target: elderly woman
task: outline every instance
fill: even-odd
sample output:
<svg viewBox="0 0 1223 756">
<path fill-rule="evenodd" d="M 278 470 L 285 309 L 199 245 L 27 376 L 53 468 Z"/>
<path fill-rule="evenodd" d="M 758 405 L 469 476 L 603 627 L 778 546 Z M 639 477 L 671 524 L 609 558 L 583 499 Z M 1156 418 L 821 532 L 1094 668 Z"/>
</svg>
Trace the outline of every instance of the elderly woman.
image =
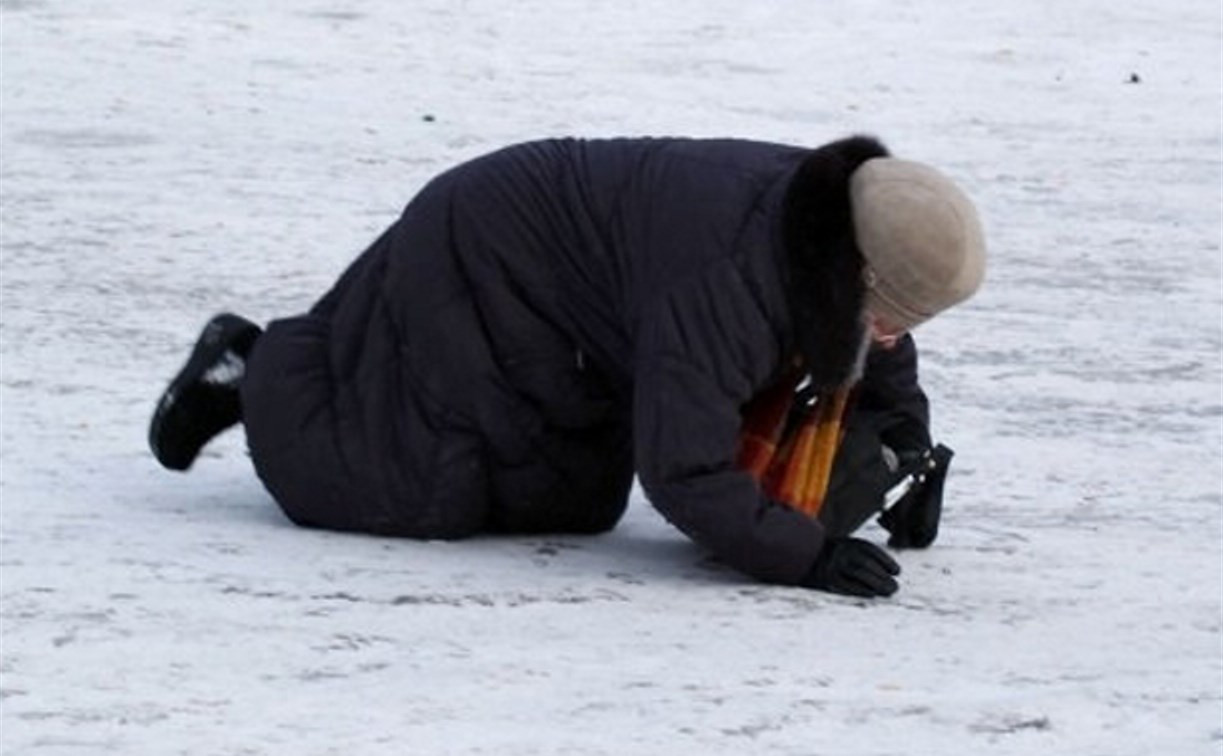
<svg viewBox="0 0 1223 756">
<path fill-rule="evenodd" d="M 186 470 L 209 438 L 242 421 L 256 471 L 287 516 L 299 525 L 416 538 L 458 538 L 481 532 L 598 532 L 613 528 L 624 511 L 634 473 L 651 502 L 673 525 L 730 565 L 761 580 L 862 595 L 891 595 L 899 568 L 886 552 L 847 533 L 883 505 L 881 489 L 865 495 L 845 478 L 883 469 L 883 460 L 920 454 L 931 446 L 910 328 L 974 294 L 984 275 L 984 241 L 973 205 L 946 177 L 928 166 L 895 158 L 875 139 L 856 136 L 814 149 L 747 141 L 674 139 L 548 140 L 509 147 L 451 169 L 432 180 L 309 312 L 259 327 L 233 314 L 215 317 L 158 405 L 149 434 L 155 456 L 168 468 Z M 859 384 L 848 437 L 858 446 L 842 452 L 826 517 L 812 518 L 771 497 L 735 460 L 745 405 L 798 364 L 814 389 Z M 931 538 L 930 517 L 936 526 L 940 483 L 889 521 L 899 545 Z M 908 537 L 914 518 L 925 518 L 925 536 Z"/>
</svg>

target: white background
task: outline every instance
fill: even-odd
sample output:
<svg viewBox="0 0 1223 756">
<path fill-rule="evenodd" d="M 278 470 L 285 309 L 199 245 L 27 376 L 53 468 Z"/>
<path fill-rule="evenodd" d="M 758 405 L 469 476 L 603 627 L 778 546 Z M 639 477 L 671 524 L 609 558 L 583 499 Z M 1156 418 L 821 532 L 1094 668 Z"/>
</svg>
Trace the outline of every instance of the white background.
<svg viewBox="0 0 1223 756">
<path fill-rule="evenodd" d="M 1220 6 L 1201 0 L 809 2 L 480 0 L 160 1 L 0 0 L 0 219 L 2 226 L 0 354 L 0 750 L 7 755 L 82 754 L 1218 754 L 1223 747 L 1223 532 Z M 158 469 L 143 440 L 153 402 L 211 313 L 232 309 L 260 321 L 305 309 L 433 173 L 506 143 L 557 134 L 738 136 L 815 145 L 861 130 L 881 136 L 898 154 L 940 165 L 980 201 L 992 249 L 991 273 L 978 300 L 918 332 L 938 437 L 957 449 L 941 538 L 931 551 L 901 554 L 903 589 L 893 600 L 870 602 L 750 583 L 718 565 L 671 528 L 637 495 L 621 528 L 605 537 L 486 539 L 444 545 L 309 532 L 290 527 L 252 476 L 240 433 L 226 435 L 184 477 Z"/>
</svg>

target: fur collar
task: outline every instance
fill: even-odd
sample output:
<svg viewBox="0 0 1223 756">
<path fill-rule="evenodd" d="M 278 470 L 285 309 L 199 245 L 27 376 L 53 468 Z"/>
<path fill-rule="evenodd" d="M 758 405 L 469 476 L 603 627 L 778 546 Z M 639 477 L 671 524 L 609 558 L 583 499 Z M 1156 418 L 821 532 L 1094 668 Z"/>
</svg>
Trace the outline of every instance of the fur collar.
<svg viewBox="0 0 1223 756">
<path fill-rule="evenodd" d="M 872 137 L 854 136 L 817 148 L 800 164 L 786 191 L 783 214 L 783 232 L 789 271 L 787 291 L 796 345 L 815 389 L 831 389 L 858 379 L 868 343 L 863 318 L 865 291 L 862 256 L 855 240 L 850 204 L 849 177 L 864 161 L 889 154 L 885 146 Z"/>
</svg>

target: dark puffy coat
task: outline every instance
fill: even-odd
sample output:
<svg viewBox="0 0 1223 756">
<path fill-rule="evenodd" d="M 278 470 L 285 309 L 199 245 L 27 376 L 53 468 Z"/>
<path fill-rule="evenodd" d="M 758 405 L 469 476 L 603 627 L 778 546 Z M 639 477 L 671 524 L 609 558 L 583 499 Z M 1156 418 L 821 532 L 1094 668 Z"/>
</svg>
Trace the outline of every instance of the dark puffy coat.
<svg viewBox="0 0 1223 756">
<path fill-rule="evenodd" d="M 243 390 L 244 417 L 255 468 L 287 514 L 300 524 L 424 538 L 455 538 L 486 530 L 562 529 L 594 532 L 612 527 L 623 511 L 634 471 L 651 501 L 669 521 L 729 564 L 763 580 L 795 584 L 811 566 L 824 538 L 820 524 L 762 496 L 753 480 L 733 465 L 742 405 L 777 376 L 798 350 L 820 384 L 837 385 L 853 372 L 861 341 L 862 261 L 853 241 L 847 186 L 849 174 L 864 160 L 887 153 L 874 139 L 852 138 L 816 150 L 732 140 L 552 140 L 510 147 L 452 169 L 433 180 L 308 314 L 272 323 L 252 356 Z M 924 430 L 924 400 L 912 379 L 910 342 L 872 394 L 908 406 Z"/>
</svg>

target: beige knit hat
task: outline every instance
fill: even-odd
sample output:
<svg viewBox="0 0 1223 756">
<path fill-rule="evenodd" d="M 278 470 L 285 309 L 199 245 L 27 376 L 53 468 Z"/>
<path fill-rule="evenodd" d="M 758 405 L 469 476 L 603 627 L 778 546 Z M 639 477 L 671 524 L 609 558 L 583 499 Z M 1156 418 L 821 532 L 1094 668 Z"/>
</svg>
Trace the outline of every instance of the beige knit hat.
<svg viewBox="0 0 1223 756">
<path fill-rule="evenodd" d="M 908 330 L 973 295 L 983 281 L 986 256 L 982 229 L 975 208 L 961 190 L 939 171 L 919 163 L 889 157 L 868 160 L 851 175 L 850 188 L 855 235 L 866 262 L 867 290 L 866 307 L 893 326 Z"/>
</svg>

